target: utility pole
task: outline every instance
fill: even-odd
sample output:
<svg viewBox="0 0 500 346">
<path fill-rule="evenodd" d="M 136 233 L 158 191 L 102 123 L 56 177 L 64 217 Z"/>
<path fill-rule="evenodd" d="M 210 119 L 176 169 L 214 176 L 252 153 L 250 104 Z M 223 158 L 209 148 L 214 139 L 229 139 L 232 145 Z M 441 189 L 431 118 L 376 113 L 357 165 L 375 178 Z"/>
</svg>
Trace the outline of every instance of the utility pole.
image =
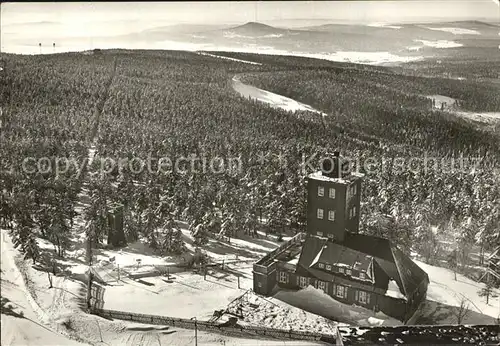
<svg viewBox="0 0 500 346">
<path fill-rule="evenodd" d="M 39 52 L 41 55 L 42 51 L 42 45 L 43 44 L 39 43 Z"/>
<path fill-rule="evenodd" d="M 55 53 L 55 41 L 53 44 L 53 53 Z"/>
<path fill-rule="evenodd" d="M 197 346 L 197 319 L 198 318 L 194 317 L 190 319 L 194 320 L 195 334 L 195 346 Z"/>
</svg>

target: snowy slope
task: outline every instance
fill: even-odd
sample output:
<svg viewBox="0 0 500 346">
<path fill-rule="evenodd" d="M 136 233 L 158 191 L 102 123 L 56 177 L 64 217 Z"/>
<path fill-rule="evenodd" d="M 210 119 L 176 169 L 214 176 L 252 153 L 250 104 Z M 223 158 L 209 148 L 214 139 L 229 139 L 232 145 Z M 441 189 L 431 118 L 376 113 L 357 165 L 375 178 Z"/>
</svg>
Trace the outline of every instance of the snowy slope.
<svg viewBox="0 0 500 346">
<path fill-rule="evenodd" d="M 486 298 L 479 296 L 478 292 L 486 286 L 484 284 L 475 282 L 460 274 L 457 274 L 457 281 L 454 280 L 454 274 L 451 270 L 444 268 L 432 266 L 416 260 L 415 261 L 422 269 L 428 273 L 430 281 L 428 288 L 427 297 L 428 302 L 427 309 L 424 313 L 424 317 L 436 324 L 456 324 L 456 318 L 453 314 L 454 308 L 459 307 L 462 299 L 466 300 L 470 307 L 471 312 L 468 318 L 464 320 L 464 324 L 490 324 L 494 323 L 496 318 L 500 316 L 500 293 L 498 289 L 495 292 L 496 297 L 490 297 L 489 304 L 486 304 Z"/>
<path fill-rule="evenodd" d="M 51 317 L 46 314 L 31 297 L 26 287 L 21 273 L 15 264 L 14 257 L 17 252 L 13 247 L 11 241 L 5 235 L 3 230 L 1 236 L 2 251 L 1 252 L 2 271 L 1 280 L 2 292 L 1 337 L 2 345 L 83 345 L 83 344 L 68 338 L 52 329 L 49 323 Z"/>
</svg>

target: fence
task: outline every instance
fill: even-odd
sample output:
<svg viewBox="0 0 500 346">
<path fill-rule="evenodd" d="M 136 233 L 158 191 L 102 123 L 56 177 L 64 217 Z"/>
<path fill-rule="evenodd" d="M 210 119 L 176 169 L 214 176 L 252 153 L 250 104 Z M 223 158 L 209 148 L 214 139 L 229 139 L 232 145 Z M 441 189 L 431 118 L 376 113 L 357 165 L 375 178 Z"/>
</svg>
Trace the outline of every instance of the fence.
<svg viewBox="0 0 500 346">
<path fill-rule="evenodd" d="M 102 317 L 158 325 L 168 325 L 181 328 L 202 330 L 234 335 L 241 337 L 246 337 L 250 336 L 283 339 L 308 340 L 311 341 L 322 341 L 338 345 L 342 345 L 342 340 L 337 328 L 330 334 L 325 334 L 278 329 L 263 327 L 232 325 L 226 325 L 205 321 L 177 318 L 155 315 L 149 315 L 112 310 L 102 309 L 94 309 L 90 312 Z"/>
</svg>

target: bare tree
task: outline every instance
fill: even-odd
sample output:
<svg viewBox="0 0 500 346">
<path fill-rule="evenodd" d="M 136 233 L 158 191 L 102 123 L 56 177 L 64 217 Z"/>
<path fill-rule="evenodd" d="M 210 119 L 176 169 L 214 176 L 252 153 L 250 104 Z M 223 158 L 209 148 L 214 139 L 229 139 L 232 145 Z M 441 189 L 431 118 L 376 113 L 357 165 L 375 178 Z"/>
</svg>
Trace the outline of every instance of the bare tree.
<svg viewBox="0 0 500 346">
<path fill-rule="evenodd" d="M 469 303 L 468 303 L 466 298 L 464 296 L 460 301 L 460 306 L 456 308 L 454 314 L 457 319 L 457 323 L 458 325 L 462 324 L 465 319 L 470 315 L 471 311 L 469 308 Z"/>
</svg>

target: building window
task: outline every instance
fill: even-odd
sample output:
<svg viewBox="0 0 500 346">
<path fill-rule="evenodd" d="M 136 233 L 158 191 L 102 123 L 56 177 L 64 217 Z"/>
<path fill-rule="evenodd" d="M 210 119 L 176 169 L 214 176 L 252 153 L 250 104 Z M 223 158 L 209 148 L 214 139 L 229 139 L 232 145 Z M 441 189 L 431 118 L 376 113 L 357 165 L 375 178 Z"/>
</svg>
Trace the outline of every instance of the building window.
<svg viewBox="0 0 500 346">
<path fill-rule="evenodd" d="M 357 192 L 357 186 L 355 185 L 354 184 L 351 188 L 351 196 L 355 196 Z"/>
<path fill-rule="evenodd" d="M 299 286 L 303 288 L 308 286 L 309 282 L 308 278 L 306 277 L 299 277 Z"/>
<path fill-rule="evenodd" d="M 324 269 L 325 265 L 323 263 L 319 263 L 318 267 L 319 265 L 319 268 Z"/>
<path fill-rule="evenodd" d="M 335 199 L 336 193 L 336 192 L 335 188 L 329 188 L 329 198 L 334 199 Z"/>
<path fill-rule="evenodd" d="M 335 221 L 335 211 L 331 210 L 328 213 L 328 217 L 329 221 Z"/>
<path fill-rule="evenodd" d="M 359 275 L 360 279 L 365 279 L 366 277 L 365 273 L 361 272 Z"/>
<path fill-rule="evenodd" d="M 280 272 L 279 275 L 279 282 L 282 283 L 287 283 L 287 280 L 288 276 L 286 272 Z"/>
<path fill-rule="evenodd" d="M 327 287 L 326 282 L 320 281 L 318 281 L 318 288 L 322 290 L 326 293 L 327 291 Z"/>
<path fill-rule="evenodd" d="M 326 268 L 327 270 L 331 271 L 332 270 L 332 266 L 328 264 L 327 263 Z"/>
<path fill-rule="evenodd" d="M 354 207 L 350 209 L 349 214 L 349 218 L 351 218 L 351 219 L 355 217 L 356 215 L 356 207 Z"/>
<path fill-rule="evenodd" d="M 351 269 L 347 269 L 346 272 L 347 275 L 351 276 L 352 274 L 352 270 Z"/>
<path fill-rule="evenodd" d="M 340 273 L 345 273 L 345 269 L 343 267 L 339 267 L 338 269 Z"/>
<path fill-rule="evenodd" d="M 355 297 L 357 301 L 363 304 L 368 304 L 370 301 L 370 294 L 366 292 L 362 291 L 356 291 L 356 297 Z"/>
<path fill-rule="evenodd" d="M 333 239 L 334 237 L 334 235 L 332 234 L 328 234 L 328 238 L 329 238 Z"/>
<path fill-rule="evenodd" d="M 260 282 L 258 282 L 258 287 L 261 288 L 262 287 L 262 283 Z"/>
<path fill-rule="evenodd" d="M 335 294 L 336 294 L 337 297 L 342 298 L 346 298 L 347 296 L 347 287 L 341 286 L 342 285 L 337 285 Z"/>
<path fill-rule="evenodd" d="M 324 187 L 320 186 L 318 186 L 318 196 L 323 197 L 324 195 Z"/>
<path fill-rule="evenodd" d="M 319 209 L 318 207 L 317 212 L 317 218 L 319 219 L 323 219 L 323 213 L 324 213 L 323 209 Z"/>
<path fill-rule="evenodd" d="M 317 235 L 321 237 L 323 236 L 323 232 L 317 232 Z"/>
</svg>

